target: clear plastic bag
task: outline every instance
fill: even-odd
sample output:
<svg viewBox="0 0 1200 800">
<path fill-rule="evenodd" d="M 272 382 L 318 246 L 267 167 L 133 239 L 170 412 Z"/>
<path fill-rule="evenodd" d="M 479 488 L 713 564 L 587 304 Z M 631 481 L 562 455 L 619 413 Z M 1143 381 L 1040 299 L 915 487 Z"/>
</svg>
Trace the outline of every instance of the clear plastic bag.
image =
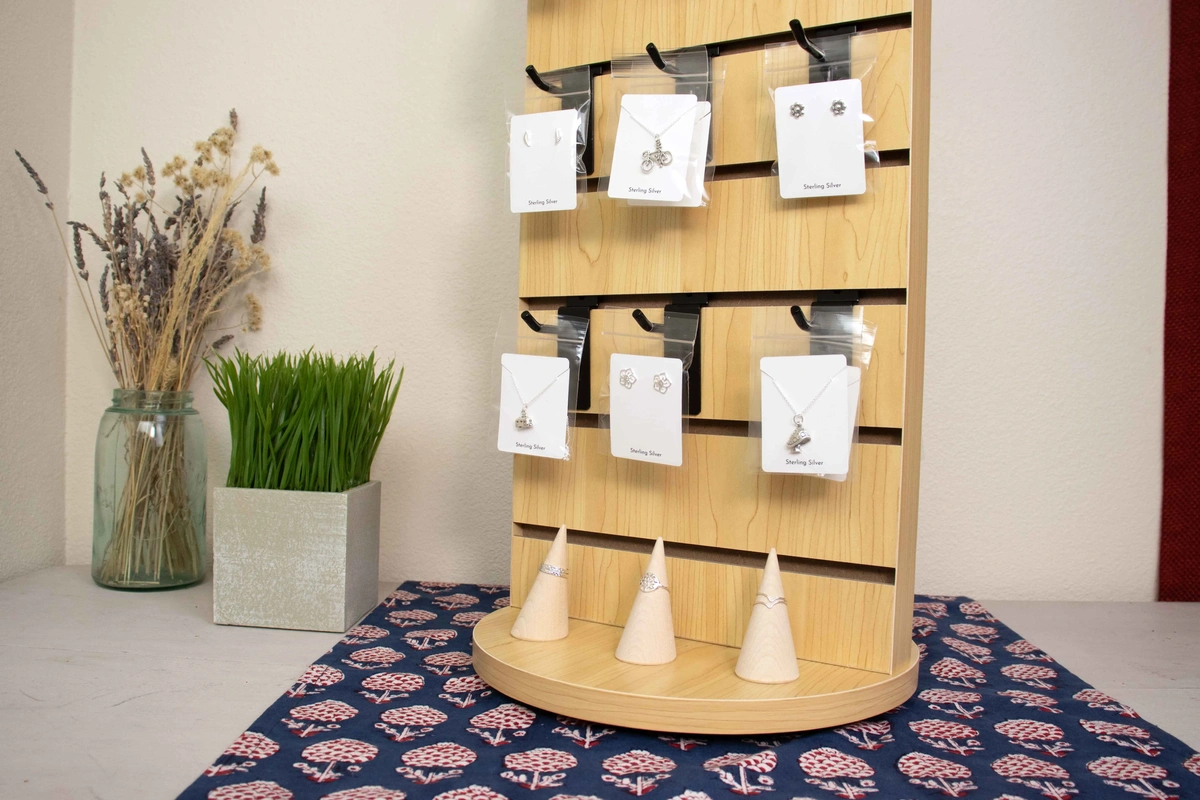
<svg viewBox="0 0 1200 800">
<path fill-rule="evenodd" d="M 508 144 L 507 173 L 510 191 L 510 209 L 515 213 L 576 209 L 586 204 L 589 145 L 594 134 L 590 127 L 592 106 L 592 66 L 586 65 L 536 75 L 538 79 L 550 92 L 537 85 L 532 75 L 527 74 L 522 95 L 506 104 Z"/>
<path fill-rule="evenodd" d="M 750 469 L 844 481 L 855 466 L 862 387 L 869 368 L 877 326 L 863 319 L 862 306 L 842 307 L 850 313 L 822 313 L 805 332 L 785 308 L 759 308 L 752 314 L 749 371 L 749 437 L 759 440 L 758 447 L 747 448 Z M 825 466 L 825 454 L 845 455 L 844 470 L 835 466 L 836 458 Z M 833 436 L 846 436 L 844 446 Z M 845 414 L 844 420 L 836 417 L 838 411 Z"/>
<path fill-rule="evenodd" d="M 815 39 L 812 44 L 826 54 L 827 61 L 820 62 L 794 42 L 768 45 L 764 52 L 764 83 L 774 108 L 778 160 L 772 165 L 772 173 L 779 177 L 781 197 L 788 198 L 853 195 L 871 192 L 866 162 L 879 163 L 879 152 L 873 137 L 877 100 L 871 73 L 876 67 L 875 37 L 853 35 L 848 53 L 844 48 L 845 39 Z M 861 129 L 851 124 L 856 116 L 862 123 Z M 843 56 L 836 55 L 838 44 L 843 46 Z"/>
<path fill-rule="evenodd" d="M 535 330 L 517 315 L 505 315 L 498 325 L 493 351 L 493 408 L 497 417 L 497 446 L 501 451 L 564 460 L 570 458 L 570 432 L 575 425 L 580 367 L 589 324 L 586 318 L 560 316 L 552 311 L 527 312 L 541 329 Z"/>
<path fill-rule="evenodd" d="M 692 208 L 708 204 L 708 185 L 714 176 L 712 162 L 714 127 L 720 123 L 719 104 L 724 82 L 724 68 L 714 66 L 705 47 L 692 47 L 660 54 L 667 69 L 660 69 L 645 53 L 612 60 L 613 107 L 620 111 L 608 115 L 607 141 L 612 142 L 600 167 L 608 178 L 601 181 L 601 188 L 614 197 L 636 205 L 662 205 Z M 626 181 L 624 177 L 638 177 L 639 172 L 652 178 L 667 174 L 666 193 L 656 196 L 653 181 Z M 678 124 L 690 119 L 691 129 L 686 146 L 677 144 L 686 129 Z M 694 110 L 688 110 L 693 103 L 684 97 L 695 97 Z"/>
<path fill-rule="evenodd" d="M 606 379 L 599 381 L 599 397 L 609 413 L 600 419 L 600 426 L 609 430 L 611 454 L 616 457 L 674 466 L 682 466 L 682 435 L 686 432 L 690 383 L 688 371 L 693 361 L 699 321 L 699 315 L 674 311 L 607 308 L 601 312 L 599 352 L 608 354 L 608 363 L 603 365 Z"/>
</svg>

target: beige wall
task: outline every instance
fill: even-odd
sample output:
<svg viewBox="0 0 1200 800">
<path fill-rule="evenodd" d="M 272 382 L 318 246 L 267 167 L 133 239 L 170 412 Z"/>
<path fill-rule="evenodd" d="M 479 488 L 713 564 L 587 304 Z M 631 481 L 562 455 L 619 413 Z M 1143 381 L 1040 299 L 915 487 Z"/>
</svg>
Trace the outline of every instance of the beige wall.
<svg viewBox="0 0 1200 800">
<path fill-rule="evenodd" d="M 229 107 L 237 107 L 246 144 L 260 141 L 273 151 L 283 173 L 269 184 L 269 246 L 274 269 L 257 291 L 266 309 L 263 332 L 238 338 L 252 352 L 314 347 L 344 353 L 373 349 L 408 368 L 395 413 L 375 463 L 374 476 L 384 482 L 381 573 L 386 577 L 501 578 L 507 573 L 510 458 L 495 451 L 489 408 L 490 355 L 499 310 L 515 308 L 517 225 L 505 204 L 503 89 L 524 79 L 524 1 L 305 3 L 217 0 L 200 4 L 143 0 L 118 3 L 82 0 L 77 4 L 73 108 L 72 213 L 96 219 L 95 185 L 101 169 L 119 173 L 136 165 L 140 144 L 161 161 L 223 123 Z M 67 477 L 67 559 L 81 564 L 89 559 L 92 459 L 95 427 L 113 383 L 87 334 L 86 319 L 74 303 L 69 326 Z M 229 450 L 227 421 L 205 375 L 193 386 L 208 429 L 211 486 L 223 485 Z"/>
<path fill-rule="evenodd" d="M 1150 600 L 1155 594 L 1161 477 L 1161 374 L 1165 239 L 1168 1 L 989 2 L 934 3 L 930 205 L 929 307 L 918 588 L 1000 598 Z"/>
<path fill-rule="evenodd" d="M 1023 2 L 935 3 L 929 339 L 919 589 L 997 597 L 1149 599 L 1154 588 L 1160 460 L 1161 348 L 1165 198 L 1166 0 L 1142 3 Z M 384 483 L 382 570 L 387 578 L 506 579 L 509 460 L 494 451 L 488 363 L 496 316 L 515 296 L 517 221 L 506 211 L 501 93 L 522 76 L 524 2 L 293 4 L 266 0 L 196 4 L 79 0 L 76 18 L 72 155 L 73 212 L 92 219 L 95 176 L 133 166 L 140 143 L 161 159 L 220 123 L 229 105 L 240 110 L 247 139 L 272 146 L 285 173 L 272 186 L 271 247 L 277 267 L 260 292 L 268 309 L 264 332 L 242 342 L 253 351 L 316 346 L 343 352 L 375 348 L 406 363 L 410 371 L 375 470 Z M 111 383 L 74 305 L 68 330 L 67 545 L 71 562 L 88 559 L 92 441 Z M 202 379 L 196 387 L 209 428 L 210 484 L 220 484 L 229 448 L 223 413 Z"/>
<path fill-rule="evenodd" d="M 0 5 L 0 146 L 0 297 L 0 453 L 4 454 L 0 477 L 0 580 L 63 562 L 63 448 L 65 365 L 65 299 L 69 277 L 60 245 L 43 200 L 11 151 L 18 148 L 34 164 L 65 215 L 68 197 L 72 7 L 70 2 L 43 3 L 38 0 L 8 0 Z"/>
</svg>

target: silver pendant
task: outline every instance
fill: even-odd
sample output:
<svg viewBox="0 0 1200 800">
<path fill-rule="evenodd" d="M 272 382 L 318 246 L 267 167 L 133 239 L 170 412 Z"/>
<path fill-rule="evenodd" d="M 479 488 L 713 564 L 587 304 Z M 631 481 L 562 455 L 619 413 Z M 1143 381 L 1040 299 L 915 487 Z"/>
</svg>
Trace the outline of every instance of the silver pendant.
<svg viewBox="0 0 1200 800">
<path fill-rule="evenodd" d="M 794 453 L 800 453 L 802 446 L 811 441 L 811 436 L 807 430 L 803 427 L 803 416 L 797 414 L 792 421 L 796 427 L 786 442 L 786 447 Z"/>
<path fill-rule="evenodd" d="M 523 407 L 520 414 L 515 421 L 515 428 L 519 430 L 526 430 L 533 427 L 533 420 L 527 413 L 527 409 Z"/>
<path fill-rule="evenodd" d="M 641 167 L 643 172 L 647 173 L 651 172 L 656 164 L 660 167 L 666 167 L 672 163 L 673 158 L 671 153 L 662 149 L 661 138 L 655 137 L 656 146 L 654 151 L 643 151 L 643 159 Z"/>
</svg>

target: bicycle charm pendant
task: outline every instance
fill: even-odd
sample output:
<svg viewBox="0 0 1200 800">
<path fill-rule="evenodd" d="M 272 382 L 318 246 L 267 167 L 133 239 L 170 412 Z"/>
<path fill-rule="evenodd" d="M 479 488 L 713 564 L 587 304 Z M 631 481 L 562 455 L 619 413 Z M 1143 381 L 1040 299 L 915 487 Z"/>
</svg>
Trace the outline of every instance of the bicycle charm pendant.
<svg viewBox="0 0 1200 800">
<path fill-rule="evenodd" d="M 672 154 L 668 151 L 663 150 L 660 138 L 656 137 L 656 146 L 654 151 L 643 151 L 642 169 L 643 173 L 650 173 L 657 164 L 660 167 L 666 167 L 672 163 Z"/>
</svg>

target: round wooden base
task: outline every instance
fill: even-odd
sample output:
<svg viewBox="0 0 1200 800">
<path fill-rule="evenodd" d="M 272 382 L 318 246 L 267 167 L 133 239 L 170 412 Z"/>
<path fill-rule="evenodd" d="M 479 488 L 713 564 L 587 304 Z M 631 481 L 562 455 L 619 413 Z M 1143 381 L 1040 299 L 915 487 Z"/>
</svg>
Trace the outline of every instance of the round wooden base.
<svg viewBox="0 0 1200 800">
<path fill-rule="evenodd" d="M 638 666 L 617 661 L 614 654 L 622 628 L 571 618 L 567 638 L 547 643 L 516 640 L 508 634 L 519 610 L 506 607 L 479 621 L 473 636 L 474 666 L 481 677 L 502 693 L 537 708 L 597 723 L 667 732 L 717 734 L 761 734 L 815 729 L 858 721 L 896 707 L 911 696 L 917 685 L 918 657 L 914 646 L 907 666 L 893 675 L 800 660 L 798 680 L 777 685 L 746 682 L 734 674 L 739 649 L 677 638 L 677 660 L 661 666 Z"/>
</svg>

